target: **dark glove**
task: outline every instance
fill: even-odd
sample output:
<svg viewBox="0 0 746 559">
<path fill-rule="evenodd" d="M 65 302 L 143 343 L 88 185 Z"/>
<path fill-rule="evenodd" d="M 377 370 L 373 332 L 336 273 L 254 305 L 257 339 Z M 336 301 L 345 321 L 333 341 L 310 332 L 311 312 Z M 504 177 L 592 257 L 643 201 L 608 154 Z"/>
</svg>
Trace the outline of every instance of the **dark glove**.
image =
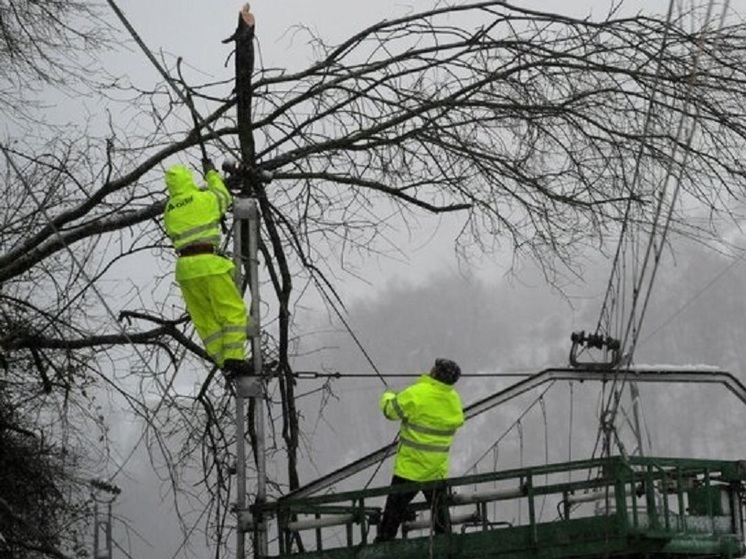
<svg viewBox="0 0 746 559">
<path fill-rule="evenodd" d="M 216 170 L 215 166 L 209 158 L 204 158 L 203 157 L 202 162 L 203 171 L 205 175 L 211 170 Z"/>
<path fill-rule="evenodd" d="M 222 170 L 226 173 L 234 175 L 237 175 L 241 169 L 241 166 L 239 162 L 232 160 L 225 160 L 222 165 Z"/>
</svg>

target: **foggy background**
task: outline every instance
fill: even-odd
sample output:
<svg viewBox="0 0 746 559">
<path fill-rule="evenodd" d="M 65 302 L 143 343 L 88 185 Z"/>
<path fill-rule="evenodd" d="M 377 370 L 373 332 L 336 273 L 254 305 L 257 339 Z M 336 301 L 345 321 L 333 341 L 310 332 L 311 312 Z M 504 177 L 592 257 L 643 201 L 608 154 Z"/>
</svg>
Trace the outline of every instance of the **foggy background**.
<svg viewBox="0 0 746 559">
<path fill-rule="evenodd" d="M 406 276 L 392 277 L 382 286 L 352 300 L 346 320 L 391 389 L 400 389 L 416 379 L 386 375 L 425 373 L 436 355 L 457 359 L 466 375 L 457 386 L 465 406 L 518 382 L 522 377 L 490 376 L 509 373 L 536 373 L 547 367 L 567 367 L 571 331 L 595 328 L 610 264 L 601 260 L 584 270 L 585 284 L 569 286 L 564 295 L 547 288 L 537 271 L 527 270 L 519 276 L 472 276 L 447 271 L 432 275 L 426 283 L 410 282 Z M 699 245 L 679 242 L 661 271 L 634 363 L 689 367 L 704 364 L 728 370 L 743 382 L 745 281 L 742 258 L 725 257 Z M 303 485 L 393 441 L 398 425 L 382 418 L 377 403 L 385 386 L 339 321 L 320 311 L 309 309 L 297 313 L 306 333 L 295 369 L 326 374 L 339 373 L 342 378 L 298 379 L 297 393 L 304 434 L 300 457 L 300 478 Z M 599 413 L 609 390 L 598 382 L 561 382 L 541 386 L 468 422 L 458 433 L 451 453 L 451 476 L 598 457 Z M 737 460 L 746 457 L 742 431 L 746 416 L 744 404 L 723 386 L 642 384 L 640 388 L 645 455 Z M 131 550 L 150 549 L 159 556 L 173 556 L 183 543 L 165 496 L 166 483 L 153 477 L 147 456 L 141 456 L 128 467 L 115 512 L 131 523 L 130 538 L 141 541 Z M 390 458 L 376 472 L 373 467 L 334 486 L 337 491 L 388 484 L 392 466 Z M 637 449 L 623 418 L 619 423 L 630 454 Z M 281 477 L 282 465 L 269 462 L 268 475 Z M 622 404 L 622 415 L 632 416 L 628 390 Z M 199 553 L 199 538 L 190 539 L 191 551 Z"/>
<path fill-rule="evenodd" d="M 535 373 L 546 367 L 567 365 L 571 331 L 595 329 L 612 264 L 599 254 L 588 254 L 584 267 L 553 289 L 529 263 L 519 263 L 514 274 L 507 271 L 515 264 L 509 252 L 493 259 L 459 260 L 450 243 L 460 226 L 458 216 L 415 223 L 392 239 L 391 254 L 350 263 L 355 272 L 338 285 L 347 307 L 345 319 L 371 359 L 367 359 L 338 318 L 310 302 L 295 309 L 296 329 L 304 333 L 297 346 L 296 370 L 339 375 L 343 378 L 299 379 L 297 390 L 304 435 L 301 453 L 300 479 L 304 484 L 392 441 L 398 428 L 378 412 L 378 399 L 386 386 L 376 373 L 383 375 L 389 387 L 397 390 L 416 380 L 386 375 L 423 373 L 437 356 L 457 360 L 466 376 L 457 387 L 466 406 L 521 379 L 493 375 L 509 373 Z M 693 243 L 675 240 L 663 258 L 635 359 L 636 364 L 692 365 L 705 363 L 728 370 L 741 380 L 745 356 L 743 239 L 736 230 L 732 240 L 735 249 L 727 255 Z M 592 454 L 598 433 L 598 413 L 604 398 L 603 385 L 577 382 L 545 385 L 477 418 L 458 433 L 451 455 L 452 475 L 585 458 Z M 137 446 L 140 426 L 113 404 L 109 414 L 120 457 L 135 453 L 116 481 L 123 491 L 115 504 L 115 557 L 206 557 L 205 536 L 177 524 L 174 503 L 169 500 L 166 472 L 154 472 L 144 445 Z M 663 456 L 737 459 L 746 457 L 741 429 L 745 419 L 743 403 L 720 386 L 664 386 L 642 385 L 642 409 L 650 453 Z M 429 6 L 433 2 L 370 2 L 334 0 L 264 0 L 252 3 L 261 55 L 266 66 L 295 68 L 312 60 L 313 46 L 297 24 L 308 25 L 332 42 L 378 20 Z M 233 32 L 240 2 L 126 1 L 120 5 L 151 49 L 184 57 L 188 75 L 231 76 L 230 48 L 219 43 Z M 160 78 L 139 52 L 134 48 L 113 54 L 107 62 L 112 73 L 125 72 L 132 83 L 144 87 Z M 49 117 L 63 122 L 83 106 L 93 127 L 102 114 L 101 101 L 59 98 Z M 569 14 L 606 13 L 608 2 L 576 1 L 550 7 Z M 154 273 L 148 262 L 139 270 L 128 270 L 127 280 L 142 283 Z M 391 475 L 390 459 L 379 469 L 371 485 L 386 485 Z M 629 11 L 660 9 L 664 2 L 627 2 Z M 369 482 L 374 472 L 368 470 L 351 479 L 340 490 Z M 742 12 L 746 1 L 731 2 L 732 9 Z M 548 9 L 545 2 L 522 3 Z"/>
</svg>

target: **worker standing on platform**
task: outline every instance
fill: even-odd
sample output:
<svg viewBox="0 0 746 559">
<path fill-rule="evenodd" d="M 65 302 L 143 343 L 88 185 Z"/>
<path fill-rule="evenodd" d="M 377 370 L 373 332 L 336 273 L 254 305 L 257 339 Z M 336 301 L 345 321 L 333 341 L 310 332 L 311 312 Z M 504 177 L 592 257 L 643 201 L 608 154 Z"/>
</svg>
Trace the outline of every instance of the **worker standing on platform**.
<svg viewBox="0 0 746 559">
<path fill-rule="evenodd" d="M 382 395 L 380 406 L 387 419 L 401 422 L 392 486 L 415 482 L 427 482 L 445 479 L 448 474 L 449 451 L 457 429 L 465 422 L 460 398 L 453 386 L 461 375 L 460 367 L 453 361 L 446 359 L 436 359 L 429 375 L 422 375 L 415 384 L 398 393 L 388 390 Z M 376 540 L 380 542 L 394 539 L 405 516 L 407 507 L 419 491 L 415 490 L 389 494 Z M 447 496 L 445 489 L 436 487 L 423 491 L 431 510 L 432 526 L 436 533 L 450 532 L 450 520 L 447 507 L 443 501 Z"/>
<path fill-rule="evenodd" d="M 165 180 L 169 196 L 164 215 L 165 229 L 178 254 L 175 276 L 180 287 L 190 316 L 208 354 L 229 379 L 236 375 L 253 373 L 251 365 L 245 358 L 245 347 L 247 339 L 247 310 L 242 296 L 233 279 L 234 262 L 219 254 L 221 238 L 220 222 L 232 202 L 232 195 L 210 161 L 203 160 L 206 188 L 199 188 L 194 181 L 191 171 L 183 165 L 175 165 L 166 170 Z"/>
</svg>

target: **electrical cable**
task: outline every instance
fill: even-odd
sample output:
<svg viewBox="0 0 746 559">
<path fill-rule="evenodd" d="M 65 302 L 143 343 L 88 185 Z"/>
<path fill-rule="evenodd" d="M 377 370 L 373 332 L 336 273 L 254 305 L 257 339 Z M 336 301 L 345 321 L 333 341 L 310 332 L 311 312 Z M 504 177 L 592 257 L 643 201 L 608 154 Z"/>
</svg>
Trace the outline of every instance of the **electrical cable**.
<svg viewBox="0 0 746 559">
<path fill-rule="evenodd" d="M 107 0 L 107 2 L 146 56 L 180 98 L 189 108 L 194 121 L 197 133 L 199 133 L 199 128 L 198 121 L 202 120 L 203 124 L 209 129 L 209 125 L 201 118 L 188 95 L 180 90 L 176 85 L 174 81 L 162 67 L 155 58 L 139 35 L 129 22 L 121 10 L 113 0 Z M 388 388 L 388 384 L 375 365 L 372 359 L 354 332 L 337 307 L 330 299 L 324 288 L 320 290 L 343 324 L 365 357 L 385 386 Z M 226 144 L 221 141 L 221 143 L 234 157 L 238 158 Z M 200 146 L 204 156 L 206 153 L 200 134 Z"/>
<path fill-rule="evenodd" d="M 343 373 L 339 372 L 327 373 L 322 373 L 315 371 L 294 371 L 292 376 L 299 380 L 309 380 L 323 378 L 343 379 L 348 378 L 419 378 L 423 373 L 378 373 L 376 376 L 368 373 Z M 517 373 L 462 373 L 460 378 L 527 378 L 534 375 L 531 373 Z"/>
<path fill-rule="evenodd" d="M 669 206 L 660 241 L 654 253 L 654 264 L 640 315 L 636 327 L 632 330 L 633 338 L 630 348 L 629 354 L 633 355 L 638 341 L 643 321 L 649 302 L 653 285 L 659 266 L 662 253 L 672 219 L 674 207 L 681 189 L 682 177 L 689 156 L 698 120 L 691 116 L 691 124 L 686 141 L 683 158 L 679 166 L 678 176 L 674 177 L 675 183 L 674 191 Z M 684 123 L 687 119 L 688 110 L 691 99 L 691 89 L 698 69 L 703 48 L 704 32 L 700 36 L 691 71 L 688 81 L 682 117 L 680 121 L 675 143 L 676 148 L 671 156 L 666 178 L 666 184 L 672 175 L 672 165 L 675 160 L 679 144 L 679 137 L 684 128 Z M 707 9 L 704 28 L 708 28 L 715 0 L 710 0 Z M 723 26 L 728 7 L 728 1 L 724 5 L 719 24 L 715 34 L 719 33 Z M 645 262 L 646 264 L 654 241 L 652 233 Z"/>
<path fill-rule="evenodd" d="M 660 257 L 666 241 L 675 206 L 681 186 L 683 170 L 690 152 L 696 126 L 696 120 L 688 115 L 691 101 L 691 94 L 692 84 L 699 65 L 702 49 L 702 41 L 704 33 L 702 33 L 695 52 L 683 106 L 674 141 L 674 148 L 667 166 L 662 189 L 656 210 L 656 214 L 646 249 L 641 274 L 634 290 L 633 300 L 629 318 L 622 342 L 622 347 L 627 349 L 627 354 L 632 358 L 639 335 L 660 261 Z M 656 237 L 658 222 L 661 214 L 668 189 L 668 183 L 674 178 L 674 188 L 659 242 L 656 247 Z M 692 120 L 684 150 L 684 160 L 680 162 L 678 175 L 674 177 L 673 166 L 679 149 L 681 136 L 685 128 L 685 123 L 690 117 Z M 635 314 L 647 268 L 650 262 L 651 254 L 654 255 L 652 271 L 647 287 L 639 318 L 635 321 Z M 714 0 L 709 0 L 704 28 L 709 26 Z M 724 22 L 725 10 L 722 14 L 718 33 Z M 669 8 L 669 15 L 672 10 L 673 0 L 670 1 Z M 627 341 L 632 335 L 632 342 L 628 346 Z M 724 9 L 727 10 L 727 3 Z"/>
<path fill-rule="evenodd" d="M 645 117 L 642 133 L 642 139 L 637 152 L 630 190 L 633 195 L 639 181 L 644 143 L 649 136 L 653 110 L 656 100 L 663 64 L 660 54 L 665 50 L 667 44 L 673 9 L 673 1 L 670 0 L 665 28 L 653 82 L 653 86 Z M 612 293 L 615 275 L 620 265 L 623 245 L 628 234 L 628 229 L 634 196 L 630 196 L 627 203 L 610 275 L 596 330 L 596 332 L 602 331 L 602 322 L 605 315 L 607 320 L 614 314 L 613 311 L 619 298 L 612 300 Z M 606 333 L 609 333 L 607 324 Z"/>
<path fill-rule="evenodd" d="M 746 253 L 742 253 L 732 262 L 712 278 L 681 306 L 677 310 L 661 323 L 640 342 L 637 343 L 645 343 L 661 330 L 669 324 L 683 312 L 728 272 L 738 264 L 742 262 L 746 256 Z"/>
<path fill-rule="evenodd" d="M 149 60 L 179 97 L 190 109 L 193 118 L 196 125 L 200 120 L 203 125 L 209 129 L 209 124 L 204 121 L 191 103 L 188 95 L 179 88 L 173 79 L 158 62 L 134 28 L 114 0 L 107 0 L 107 2 L 140 48 Z M 357 345 L 363 353 L 366 359 L 371 365 L 383 382 L 385 386 L 388 386 L 384 378 L 380 376 L 377 369 L 370 356 L 358 339 L 347 322 L 333 303 L 324 289 L 320 289 L 321 292 L 345 326 L 348 331 Z M 221 141 L 221 143 L 233 156 L 238 158 L 233 152 L 233 150 Z"/>
<path fill-rule="evenodd" d="M 496 449 L 498 445 L 520 422 L 529 412 L 533 407 L 543 399 L 548 390 L 554 386 L 557 381 L 552 381 L 539 395 L 518 417 L 492 444 L 482 455 L 475 460 L 471 466 L 466 468 L 465 472 L 476 468 L 481 461 L 491 452 Z"/>
<path fill-rule="evenodd" d="M 627 379 L 628 367 L 632 360 L 646 312 L 672 218 L 675 205 L 681 187 L 683 170 L 690 152 L 697 120 L 692 121 L 685 144 L 683 161 L 679 163 L 679 172 L 674 178 L 675 182 L 673 192 L 657 246 L 656 236 L 664 202 L 667 196 L 669 182 L 674 175 L 673 167 L 679 147 L 681 135 L 685 127 L 684 123 L 688 120 L 688 108 L 691 101 L 692 83 L 701 58 L 703 34 L 702 32 L 695 54 L 681 115 L 674 140 L 675 146 L 669 162 L 663 182 L 663 187 L 659 195 L 651 232 L 649 236 L 641 271 L 633 289 L 631 308 L 621 343 L 622 350 L 627 360 L 627 366 L 620 383 L 617 375 L 614 379 L 612 388 L 603 416 L 610 419 L 613 424 L 620 401 L 620 396 Z M 623 237 L 620 236 L 620 240 L 599 322 L 599 328 L 609 300 L 614 276 L 617 272 Z M 650 261 L 651 255 L 654 255 L 652 269 L 646 287 L 640 315 L 636 318 L 637 308 L 643 288 L 643 284 Z M 709 27 L 714 1 L 710 0 L 703 28 Z M 670 0 L 668 12 L 665 40 L 673 13 L 674 0 Z M 722 12 L 718 33 L 723 26 L 728 6 L 727 1 Z M 656 85 L 660 75 L 656 72 Z M 638 177 L 635 173 L 633 187 Z M 658 91 L 655 86 L 654 95 Z M 627 226 L 623 226 L 624 234 Z"/>
<path fill-rule="evenodd" d="M 202 162 L 203 166 L 210 161 L 207 153 L 206 148 L 200 127 L 200 117 L 196 110 L 190 89 L 188 88 L 181 72 L 181 63 L 182 59 L 180 56 L 177 60 L 177 71 L 185 89 L 184 94 L 184 100 L 191 114 L 195 130 L 197 134 L 202 157 Z"/>
<path fill-rule="evenodd" d="M 205 120 L 201 116 L 190 101 L 189 96 L 177 86 L 175 81 L 165 70 L 160 64 L 142 39 L 114 0 L 107 0 L 107 2 L 118 18 L 143 52 L 151 63 L 166 81 L 184 104 L 188 107 L 197 126 L 196 131 L 199 135 L 199 123 L 210 131 L 225 150 L 238 160 L 241 160 L 234 149 L 229 146 L 219 137 Z"/>
<path fill-rule="evenodd" d="M 334 311 L 337 316 L 341 321 L 357 346 L 363 354 L 365 358 L 373 369 L 376 374 L 381 380 L 386 388 L 388 388 L 388 384 L 385 379 L 376 366 L 368 352 L 363 346 L 359 339 L 349 324 L 323 287 L 318 282 L 314 277 L 314 280 L 319 288 L 319 291 Z"/>
<path fill-rule="evenodd" d="M 611 333 L 611 321 L 614 316 L 617 305 L 624 302 L 626 298 L 620 297 L 619 291 L 623 288 L 622 273 L 626 267 L 626 260 L 622 258 L 627 240 L 630 234 L 629 227 L 634 196 L 630 196 L 626 206 L 619 238 L 605 295 L 596 329 L 597 333 L 604 331 L 607 335 Z M 639 183 L 644 143 L 649 136 L 653 112 L 657 96 L 663 64 L 661 54 L 665 49 L 668 43 L 669 31 L 672 19 L 674 1 L 670 0 L 667 14 L 665 27 L 658 58 L 658 62 L 653 80 L 652 94 L 646 111 L 642 134 L 642 141 L 639 146 L 636 158 L 630 189 L 633 194 Z M 599 436 L 603 425 L 599 424 Z M 612 296 L 616 287 L 616 296 Z M 620 349 L 623 355 L 624 345 Z M 598 446 L 599 438 L 595 441 Z M 636 298 L 636 291 L 632 292 Z M 592 454 L 595 455 L 595 448 Z"/>
</svg>

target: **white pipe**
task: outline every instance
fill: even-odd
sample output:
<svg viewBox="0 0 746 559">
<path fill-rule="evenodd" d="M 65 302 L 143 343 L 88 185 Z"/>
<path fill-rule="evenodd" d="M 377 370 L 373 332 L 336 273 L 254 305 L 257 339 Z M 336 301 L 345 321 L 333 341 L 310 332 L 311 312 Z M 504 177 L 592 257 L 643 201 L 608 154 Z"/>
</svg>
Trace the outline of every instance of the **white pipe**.
<svg viewBox="0 0 746 559">
<path fill-rule="evenodd" d="M 450 501 L 452 505 L 458 505 L 486 502 L 506 499 L 517 498 L 525 496 L 525 491 L 520 488 L 512 488 L 514 489 L 494 490 L 464 494 L 456 493 L 452 495 Z"/>
<path fill-rule="evenodd" d="M 343 514 L 341 515 L 329 515 L 316 519 L 317 518 L 289 522 L 286 527 L 288 530 L 295 531 L 300 531 L 348 524 L 352 522 L 355 518 L 353 514 Z"/>
<path fill-rule="evenodd" d="M 581 495 L 568 495 L 565 500 L 569 505 L 603 500 L 607 498 L 613 499 L 614 495 L 614 491 L 611 488 L 607 491 L 601 491 L 579 494 Z"/>
<path fill-rule="evenodd" d="M 452 515 L 450 521 L 451 525 L 456 525 L 479 520 L 479 516 L 477 512 L 472 512 L 470 513 L 464 513 Z M 403 525 L 404 529 L 408 531 L 420 529 L 425 529 L 431 527 L 431 520 L 429 517 L 424 519 L 406 522 Z"/>
</svg>

